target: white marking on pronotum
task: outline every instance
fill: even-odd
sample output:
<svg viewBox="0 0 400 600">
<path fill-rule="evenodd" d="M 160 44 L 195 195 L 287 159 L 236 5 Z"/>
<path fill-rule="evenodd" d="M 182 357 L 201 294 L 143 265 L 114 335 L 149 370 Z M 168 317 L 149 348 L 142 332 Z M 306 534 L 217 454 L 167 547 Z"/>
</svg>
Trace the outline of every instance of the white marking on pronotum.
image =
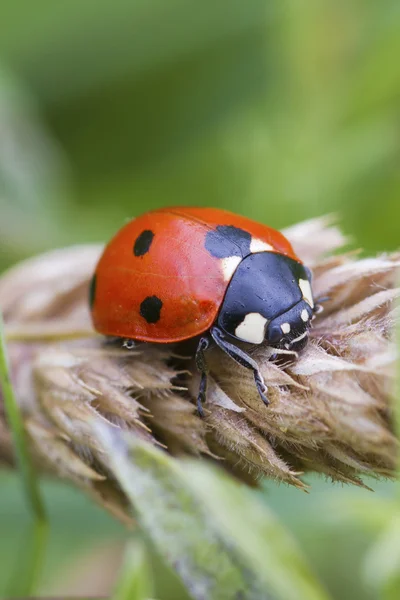
<svg viewBox="0 0 400 600">
<path fill-rule="evenodd" d="M 265 327 L 268 320 L 258 313 L 248 313 L 245 317 L 243 321 L 238 325 L 235 331 L 235 335 L 240 339 L 247 342 L 255 344 L 261 344 L 264 340 Z"/>
<path fill-rule="evenodd" d="M 237 267 L 242 260 L 242 257 L 238 256 L 232 256 L 221 259 L 221 266 L 225 282 L 226 281 L 230 281 Z"/>
<path fill-rule="evenodd" d="M 252 253 L 256 253 L 266 251 L 270 251 L 274 250 L 272 246 L 269 244 L 257 238 L 252 237 L 250 245 L 250 252 Z"/>
<path fill-rule="evenodd" d="M 301 290 L 303 297 L 303 298 L 313 309 L 314 305 L 314 304 L 312 292 L 310 284 L 308 280 L 299 279 L 299 286 Z"/>
<path fill-rule="evenodd" d="M 303 309 L 301 313 L 301 319 L 305 322 L 307 322 L 309 319 L 309 315 L 307 309 Z"/>
<path fill-rule="evenodd" d="M 290 323 L 286 322 L 280 326 L 283 333 L 286 334 L 290 333 L 291 328 Z"/>
</svg>

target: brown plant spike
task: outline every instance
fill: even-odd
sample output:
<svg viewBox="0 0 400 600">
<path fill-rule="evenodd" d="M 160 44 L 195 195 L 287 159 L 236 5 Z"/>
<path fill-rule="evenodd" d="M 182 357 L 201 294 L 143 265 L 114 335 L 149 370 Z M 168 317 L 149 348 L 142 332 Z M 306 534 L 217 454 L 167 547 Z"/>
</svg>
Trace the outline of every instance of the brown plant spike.
<svg viewBox="0 0 400 600">
<path fill-rule="evenodd" d="M 315 319 L 310 342 L 296 362 L 278 364 L 269 360 L 273 351 L 265 346 L 252 352 L 261 367 L 271 402 L 268 408 L 259 399 L 252 376 L 216 348 L 208 353 L 210 376 L 204 420 L 197 416 L 195 402 L 199 379 L 194 366 L 192 352 L 187 346 L 157 346 L 143 343 L 132 350 L 93 333 L 87 307 L 88 284 L 102 247 L 86 246 L 58 250 L 24 262 L 4 274 L 0 280 L 0 304 L 4 314 L 15 389 L 22 408 L 33 455 L 40 470 L 63 477 L 86 489 L 94 498 L 119 518 L 127 518 L 127 502 L 114 480 L 105 455 L 96 438 L 92 424 L 96 419 L 132 431 L 176 456 L 193 455 L 219 463 L 252 485 L 264 475 L 305 489 L 301 474 L 307 471 L 317 471 L 339 481 L 364 485 L 360 476 L 393 476 L 398 452 L 391 407 L 396 356 L 393 332 L 398 313 L 393 305 L 400 292 L 395 286 L 400 267 L 400 254 L 358 259 L 357 253 L 331 254 L 345 244 L 344 238 L 328 217 L 302 223 L 285 231 L 299 256 L 314 270 L 314 296 L 327 298 L 323 312 Z M 11 464 L 10 442 L 0 404 L 0 461 Z"/>
</svg>

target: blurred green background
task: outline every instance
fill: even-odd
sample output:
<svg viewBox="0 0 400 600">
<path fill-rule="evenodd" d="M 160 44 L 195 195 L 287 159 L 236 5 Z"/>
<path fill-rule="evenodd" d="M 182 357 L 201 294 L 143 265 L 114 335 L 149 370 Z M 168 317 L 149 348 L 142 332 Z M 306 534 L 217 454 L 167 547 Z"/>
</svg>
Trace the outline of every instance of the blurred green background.
<svg viewBox="0 0 400 600">
<path fill-rule="evenodd" d="M 309 217 L 337 212 L 344 230 L 353 237 L 353 245 L 371 252 L 398 249 L 400 237 L 400 3 L 396 0 L 201 0 L 71 0 L 64 2 L 15 0 L 2 6 L 0 24 L 0 263 L 2 270 L 24 257 L 53 247 L 108 239 L 125 220 L 146 209 L 171 204 L 213 205 L 231 209 L 279 228 Z M 378 599 L 379 576 L 366 575 L 366 552 L 381 533 L 379 517 L 358 523 L 339 518 L 356 496 L 368 503 L 368 491 L 351 491 L 315 479 L 311 496 L 268 483 L 265 498 L 294 532 L 314 568 L 337 599 Z M 82 556 L 115 543 L 125 535 L 121 527 L 79 494 L 61 485 L 47 483 L 46 498 L 52 513 L 52 537 L 44 584 L 45 590 L 64 589 Z M 18 551 L 25 520 L 20 490 L 12 476 L 0 475 L 0 596 Z M 393 485 L 378 485 L 374 503 L 393 493 Z M 176 584 L 171 579 L 169 597 L 177 598 Z M 395 551 L 400 569 L 400 548 Z"/>
</svg>

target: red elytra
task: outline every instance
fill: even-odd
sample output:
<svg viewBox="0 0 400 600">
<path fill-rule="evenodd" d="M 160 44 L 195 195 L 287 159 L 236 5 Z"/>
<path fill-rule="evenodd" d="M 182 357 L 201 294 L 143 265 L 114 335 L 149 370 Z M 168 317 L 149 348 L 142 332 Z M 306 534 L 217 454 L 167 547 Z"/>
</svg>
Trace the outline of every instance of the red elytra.
<svg viewBox="0 0 400 600">
<path fill-rule="evenodd" d="M 102 334 L 156 343 L 172 343 L 195 337 L 209 329 L 215 321 L 233 272 L 227 274 L 217 248 L 212 254 L 206 246 L 207 235 L 224 226 L 246 232 L 255 244 L 264 243 L 270 247 L 270 251 L 285 255 L 301 263 L 288 240 L 279 232 L 260 223 L 224 210 L 211 208 L 172 207 L 148 212 L 129 222 L 116 234 L 106 247 L 98 263 L 91 287 L 91 309 L 94 328 Z M 214 239 L 214 244 L 225 243 L 223 235 Z M 151 311 L 149 316 L 143 303 L 147 299 Z M 240 250 L 243 259 L 246 252 Z"/>
</svg>

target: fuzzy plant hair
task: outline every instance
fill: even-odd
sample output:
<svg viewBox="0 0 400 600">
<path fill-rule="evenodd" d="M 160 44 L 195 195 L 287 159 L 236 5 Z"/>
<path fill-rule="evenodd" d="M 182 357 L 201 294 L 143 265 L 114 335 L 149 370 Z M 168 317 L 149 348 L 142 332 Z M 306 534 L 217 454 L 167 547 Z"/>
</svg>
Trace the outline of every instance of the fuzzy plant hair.
<svg viewBox="0 0 400 600">
<path fill-rule="evenodd" d="M 251 373 L 235 364 L 216 347 L 208 352 L 210 375 L 204 419 L 198 416 L 195 403 L 199 382 L 190 346 L 141 344 L 131 349 L 120 340 L 108 340 L 92 331 L 87 302 L 89 282 L 102 247 L 90 245 L 62 249 L 22 262 L 0 277 L 0 304 L 4 314 L 13 381 L 29 438 L 31 452 L 39 470 L 74 482 L 120 519 L 128 519 L 127 501 L 114 477 L 112 467 L 92 423 L 107 423 L 116 430 L 128 430 L 139 439 L 146 440 L 174 456 L 190 456 L 216 463 L 252 486 L 264 476 L 304 489 L 303 473 L 315 471 L 336 481 L 369 486 L 367 477 L 391 477 L 395 472 L 399 444 L 395 435 L 393 403 L 396 350 L 393 331 L 400 312 L 396 306 L 400 254 L 363 258 L 356 252 L 340 252 L 346 241 L 330 218 L 322 218 L 298 224 L 284 231 L 299 256 L 312 269 L 314 297 L 325 297 L 323 312 L 314 319 L 309 343 L 296 361 L 271 361 L 272 348 L 258 347 L 252 351 L 268 387 L 270 404 L 267 408 L 259 399 Z M 11 441 L 0 400 L 0 461 L 13 465 Z"/>
</svg>

